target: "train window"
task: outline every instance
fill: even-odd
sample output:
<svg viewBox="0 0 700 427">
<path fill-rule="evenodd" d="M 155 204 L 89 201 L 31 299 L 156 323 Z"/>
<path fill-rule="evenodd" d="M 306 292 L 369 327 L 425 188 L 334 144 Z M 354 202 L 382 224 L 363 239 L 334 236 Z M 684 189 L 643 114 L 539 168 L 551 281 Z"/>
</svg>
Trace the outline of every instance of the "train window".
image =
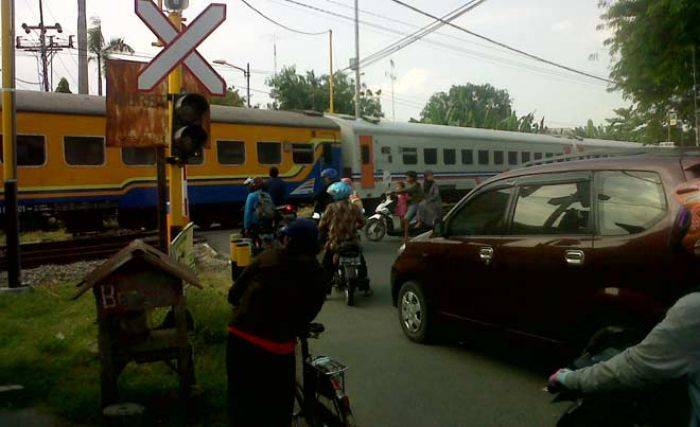
<svg viewBox="0 0 700 427">
<path fill-rule="evenodd" d="M 371 156 L 370 147 L 367 145 L 361 145 L 361 161 L 363 165 L 368 165 L 372 163 L 371 160 Z"/>
<path fill-rule="evenodd" d="M 406 165 L 416 165 L 417 163 L 418 158 L 417 153 L 417 148 L 402 148 L 402 152 L 403 162 Z"/>
<path fill-rule="evenodd" d="M 456 150 L 454 149 L 444 149 L 443 151 L 444 163 L 446 165 L 454 165 L 456 162 Z"/>
<path fill-rule="evenodd" d="M 518 163 L 518 152 L 510 151 L 508 153 L 508 164 L 511 165 L 517 165 Z"/>
<path fill-rule="evenodd" d="M 479 150 L 478 153 L 478 161 L 480 165 L 487 165 L 490 163 L 489 160 L 489 151 L 487 150 Z"/>
<path fill-rule="evenodd" d="M 123 147 L 121 150 L 122 160 L 125 165 L 154 165 L 156 162 L 156 149 L 152 147 Z"/>
<path fill-rule="evenodd" d="M 433 148 L 426 148 L 423 150 L 424 156 L 424 163 L 427 165 L 436 165 L 437 163 L 437 149 Z"/>
<path fill-rule="evenodd" d="M 522 152 L 521 155 L 521 159 L 522 163 L 526 163 L 530 161 L 531 152 Z"/>
<path fill-rule="evenodd" d="M 473 150 L 462 149 L 461 152 L 462 164 L 467 165 L 473 164 Z"/>
<path fill-rule="evenodd" d="M 217 142 L 217 159 L 220 164 L 229 165 L 242 165 L 245 161 L 245 143 L 242 141 L 227 141 L 221 140 Z"/>
<path fill-rule="evenodd" d="M 46 158 L 45 139 L 43 136 L 35 135 L 17 135 L 17 166 L 41 166 L 45 164 Z M 2 151 L 2 135 L 0 135 L 0 162 L 3 162 Z"/>
<path fill-rule="evenodd" d="M 545 153 L 545 157 L 549 158 L 553 157 L 553 153 L 549 152 L 547 153 Z"/>
<path fill-rule="evenodd" d="M 312 144 L 302 143 L 295 143 L 297 144 L 292 144 L 293 162 L 297 164 L 312 164 L 314 161 L 314 149 Z"/>
<path fill-rule="evenodd" d="M 535 160 L 539 160 L 542 159 L 542 153 L 538 152 L 534 153 L 534 158 Z"/>
<path fill-rule="evenodd" d="M 502 151 L 494 151 L 494 164 L 497 165 L 502 165 L 504 162 L 504 152 Z"/>
<path fill-rule="evenodd" d="M 323 160 L 325 164 L 329 164 L 332 163 L 333 157 L 332 147 L 332 143 L 330 142 L 324 142 L 322 143 L 323 151 Z"/>
<path fill-rule="evenodd" d="M 258 142 L 257 145 L 258 160 L 260 164 L 281 164 L 281 144 L 276 142 Z"/>
<path fill-rule="evenodd" d="M 105 142 L 103 137 L 78 137 L 66 136 L 64 139 L 64 157 L 67 165 L 93 166 L 105 164 Z"/>
</svg>

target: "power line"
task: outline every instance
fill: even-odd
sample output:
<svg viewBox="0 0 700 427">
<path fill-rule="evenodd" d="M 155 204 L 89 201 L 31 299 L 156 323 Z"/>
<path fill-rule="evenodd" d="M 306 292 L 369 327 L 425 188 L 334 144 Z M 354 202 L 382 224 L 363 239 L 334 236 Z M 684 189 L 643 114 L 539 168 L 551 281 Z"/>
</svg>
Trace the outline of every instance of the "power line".
<svg viewBox="0 0 700 427">
<path fill-rule="evenodd" d="M 463 27 L 442 19 L 406 3 L 400 0 L 391 0 L 393 2 L 410 9 L 418 13 L 436 20 L 440 20 L 445 24 L 466 33 L 484 40 L 490 43 L 540 62 L 578 74 L 598 80 L 608 83 L 613 83 L 612 81 L 606 78 L 602 77 L 564 65 L 555 62 L 510 46 L 506 44 L 474 32 Z"/>
<path fill-rule="evenodd" d="M 368 56 L 360 61 L 362 65 L 367 66 L 380 60 L 412 44 L 440 28 L 449 22 L 463 15 L 487 0 L 471 0 L 470 2 L 458 8 L 432 23 L 411 34 Z"/>
<path fill-rule="evenodd" d="M 522 69 L 539 74 L 557 78 L 559 80 L 582 85 L 597 87 L 589 78 L 581 79 L 577 79 L 572 75 L 568 73 L 563 73 L 548 69 L 536 67 L 532 65 L 496 56 L 489 55 L 482 52 L 467 49 L 438 41 L 425 39 L 418 40 L 421 42 L 459 53 L 482 60 L 501 65 L 505 64 L 506 67 L 514 69 Z M 287 7 L 303 8 L 311 10 L 317 13 L 328 15 L 349 22 L 354 22 L 354 18 L 346 15 L 294 0 L 267 0 L 274 3 L 284 5 L 282 2 L 288 3 Z M 383 32 L 397 35 L 406 36 L 406 33 L 365 20 L 359 20 L 363 25 Z M 466 41 L 466 39 L 456 38 L 461 41 Z M 485 45 L 477 44 L 478 46 L 485 47 Z M 337 72 L 346 72 L 346 69 Z M 499 50 L 498 53 L 506 53 Z M 494 45 L 487 48 L 494 48 Z"/>
<path fill-rule="evenodd" d="M 245 0 L 239 0 L 249 8 L 265 19 L 274 24 L 289 31 L 300 34 L 305 35 L 314 36 L 326 34 L 328 33 L 328 31 L 318 32 L 307 32 L 299 30 L 294 29 L 278 22 L 264 14 Z"/>
</svg>

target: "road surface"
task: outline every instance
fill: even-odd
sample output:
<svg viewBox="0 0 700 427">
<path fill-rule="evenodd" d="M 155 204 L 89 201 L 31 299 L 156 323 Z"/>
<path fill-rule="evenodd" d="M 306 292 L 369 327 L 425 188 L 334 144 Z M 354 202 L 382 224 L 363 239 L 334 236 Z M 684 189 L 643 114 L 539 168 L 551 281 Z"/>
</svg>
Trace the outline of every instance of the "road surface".
<svg viewBox="0 0 700 427">
<path fill-rule="evenodd" d="M 527 367 L 527 362 L 517 363 L 523 343 L 498 351 L 474 351 L 475 347 L 483 350 L 484 343 L 444 345 L 422 345 L 411 342 L 404 336 L 398 321 L 396 308 L 391 304 L 390 279 L 390 267 L 395 258 L 400 242 L 394 238 L 377 243 L 364 243 L 364 249 L 374 292 L 373 297 L 367 298 L 357 295 L 357 307 L 345 307 L 343 295 L 334 293 L 325 304 L 317 320 L 327 327 L 320 340 L 311 342 L 312 353 L 331 355 L 350 367 L 347 376 L 347 387 L 358 425 L 363 426 L 405 427 L 410 426 L 553 426 L 566 404 L 550 404 L 551 396 L 542 391 L 547 373 L 540 368 Z M 218 252 L 229 254 L 229 231 L 211 231 L 202 234 Z"/>
</svg>

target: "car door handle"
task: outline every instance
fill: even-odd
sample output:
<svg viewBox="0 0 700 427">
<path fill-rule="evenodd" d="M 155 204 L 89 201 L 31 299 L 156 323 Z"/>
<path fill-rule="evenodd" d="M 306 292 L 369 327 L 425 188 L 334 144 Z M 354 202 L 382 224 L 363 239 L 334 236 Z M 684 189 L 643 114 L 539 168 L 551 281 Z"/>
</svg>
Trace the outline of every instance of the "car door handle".
<svg viewBox="0 0 700 427">
<path fill-rule="evenodd" d="M 580 250 L 567 250 L 565 253 L 565 259 L 568 265 L 575 266 L 579 266 L 584 264 L 585 256 L 584 251 Z"/>
<path fill-rule="evenodd" d="M 482 262 L 484 262 L 487 266 L 491 264 L 493 260 L 494 251 L 492 247 L 482 247 L 479 251 L 480 258 Z"/>
</svg>

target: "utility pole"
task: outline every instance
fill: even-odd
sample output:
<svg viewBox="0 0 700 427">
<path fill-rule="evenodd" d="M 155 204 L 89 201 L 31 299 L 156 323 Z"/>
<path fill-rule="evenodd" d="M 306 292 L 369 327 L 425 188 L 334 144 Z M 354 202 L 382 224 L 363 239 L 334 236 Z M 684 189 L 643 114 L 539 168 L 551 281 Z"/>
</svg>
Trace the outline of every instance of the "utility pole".
<svg viewBox="0 0 700 427">
<path fill-rule="evenodd" d="M 79 86 L 78 93 L 83 94 L 89 94 L 88 67 L 87 42 L 86 0 L 77 0 L 78 6 L 77 32 L 78 44 L 78 84 Z"/>
<path fill-rule="evenodd" d="M 250 80 L 251 75 L 250 70 L 250 65 L 251 64 L 247 63 L 246 68 L 245 75 L 247 83 L 247 107 L 251 109 L 251 99 Z"/>
<path fill-rule="evenodd" d="M 331 114 L 334 114 L 334 83 L 333 60 L 333 34 L 332 30 L 329 30 L 329 47 L 330 45 L 329 54 L 330 67 L 329 78 L 329 110 Z"/>
<path fill-rule="evenodd" d="M 696 58 L 695 46 L 693 46 L 692 49 L 693 81 L 694 110 L 695 122 L 695 126 L 696 146 L 700 146 L 700 111 L 698 108 L 698 98 L 700 95 L 698 89 L 697 77 Z"/>
<path fill-rule="evenodd" d="M 50 42 L 47 46 L 47 36 L 48 31 L 55 31 L 59 33 L 63 32 L 61 25 L 58 23 L 52 26 L 46 26 L 44 22 L 43 9 L 43 1 L 39 0 L 40 21 L 38 25 L 31 26 L 23 22 L 22 27 L 26 34 L 30 34 L 35 30 L 39 30 L 39 37 L 38 42 L 31 42 L 28 44 L 23 44 L 23 40 L 18 36 L 16 40 L 16 47 L 21 50 L 33 52 L 38 52 L 42 70 L 41 74 L 42 76 L 41 81 L 44 91 L 48 92 L 52 89 L 51 80 L 49 73 L 49 61 L 53 61 L 55 53 L 66 48 L 73 48 L 73 36 L 69 36 L 67 42 L 63 43 L 55 36 L 48 36 Z"/>
<path fill-rule="evenodd" d="M 360 71 L 360 58 L 359 35 L 359 0 L 354 0 L 355 16 L 355 58 L 354 62 L 355 70 L 355 119 L 361 119 L 360 93 L 361 84 L 360 79 L 361 74 Z"/>
<path fill-rule="evenodd" d="M 3 159 L 4 196 L 5 200 L 5 216 L 6 256 L 9 288 L 21 289 L 21 274 L 19 234 L 17 164 L 16 151 L 16 124 L 15 83 L 15 47 L 14 0 L 2 0 L 1 9 L 2 31 L 2 103 Z"/>
<path fill-rule="evenodd" d="M 274 71 L 274 75 L 277 76 L 278 69 L 277 62 L 277 52 L 276 39 L 276 35 L 273 35 L 273 51 Z"/>
<path fill-rule="evenodd" d="M 391 71 L 387 73 L 387 77 L 389 77 L 391 81 L 391 87 L 392 109 L 392 118 L 393 122 L 396 122 L 395 109 L 395 82 L 397 78 L 395 74 L 395 64 L 392 58 L 390 61 L 391 69 Z"/>
<path fill-rule="evenodd" d="M 245 69 L 236 65 L 232 64 L 227 61 L 223 59 L 217 59 L 212 62 L 215 64 L 226 66 L 243 72 L 245 78 L 247 83 L 247 107 L 251 109 L 250 92 L 250 80 L 251 74 L 250 69 L 250 65 L 248 62 Z"/>
</svg>

